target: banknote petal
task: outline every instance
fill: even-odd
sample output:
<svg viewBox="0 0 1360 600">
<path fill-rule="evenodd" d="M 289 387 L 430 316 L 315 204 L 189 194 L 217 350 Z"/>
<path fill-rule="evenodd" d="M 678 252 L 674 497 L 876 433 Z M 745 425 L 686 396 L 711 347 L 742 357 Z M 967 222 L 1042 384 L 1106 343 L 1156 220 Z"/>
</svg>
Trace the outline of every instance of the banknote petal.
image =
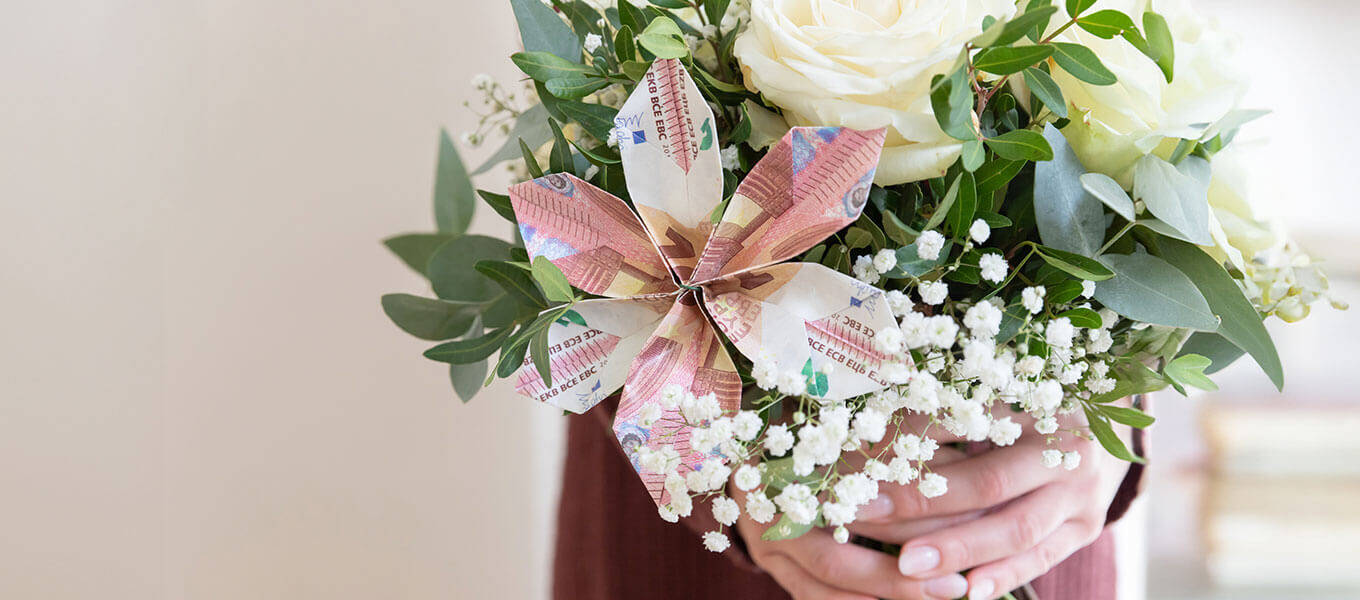
<svg viewBox="0 0 1360 600">
<path fill-rule="evenodd" d="M 615 131 L 628 188 L 632 201 L 656 242 L 682 280 L 687 280 L 712 229 L 711 213 L 722 200 L 723 177 L 720 162 L 713 114 L 696 85 L 678 59 L 656 60 L 615 117 Z"/>
<path fill-rule="evenodd" d="M 661 504 L 668 501 L 663 485 L 664 476 L 640 470 L 637 449 L 643 445 L 653 448 L 672 445 L 682 458 L 681 475 L 699 466 L 709 456 L 690 449 L 690 428 L 684 425 L 678 410 L 664 411 L 660 420 L 646 427 L 638 414 L 649 404 L 659 403 L 662 390 L 673 383 L 699 396 L 713 393 L 724 411 L 736 410 L 740 404 L 742 384 L 733 364 L 718 338 L 714 329 L 699 307 L 694 293 L 688 291 L 680 297 L 633 360 L 613 426 L 616 435 L 654 500 Z"/>
<path fill-rule="evenodd" d="M 570 174 L 551 174 L 540 178 L 512 186 L 509 193 L 525 246 L 531 257 L 545 256 L 561 269 L 574 286 L 589 293 L 616 298 L 677 290 L 667 266 L 636 215 L 622 200 Z"/>
<path fill-rule="evenodd" d="M 866 203 L 885 136 L 884 130 L 865 131 L 828 127 L 798 127 L 790 130 L 746 176 L 728 205 L 721 220 L 708 241 L 690 282 L 703 282 L 722 275 L 764 266 L 789 259 L 807 250 L 858 218 Z"/>
<path fill-rule="evenodd" d="M 779 372 L 798 371 L 808 378 L 809 394 L 831 400 L 840 400 L 883 389 L 887 385 L 879 371 L 886 357 L 874 344 L 875 333 L 897 324 L 882 291 L 826 267 L 810 263 L 787 263 L 726 276 L 705 286 L 705 306 L 719 328 L 742 354 L 754 361 L 773 361 Z"/>
<path fill-rule="evenodd" d="M 584 413 L 623 386 L 633 357 L 639 352 L 669 308 L 671 300 L 667 298 L 654 299 L 603 299 L 578 302 L 548 328 L 548 355 L 553 385 L 547 386 L 529 357 L 515 375 L 515 388 L 521 394 L 574 413 Z"/>
</svg>

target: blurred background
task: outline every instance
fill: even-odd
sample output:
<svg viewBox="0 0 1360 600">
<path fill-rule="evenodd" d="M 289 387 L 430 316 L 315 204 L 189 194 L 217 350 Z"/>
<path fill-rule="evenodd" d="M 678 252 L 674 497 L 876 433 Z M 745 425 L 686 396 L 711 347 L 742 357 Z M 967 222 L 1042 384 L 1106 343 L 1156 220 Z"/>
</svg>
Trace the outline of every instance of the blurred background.
<svg viewBox="0 0 1360 600">
<path fill-rule="evenodd" d="M 390 325 L 377 303 L 382 292 L 420 292 L 420 281 L 379 244 L 385 235 L 432 228 L 429 201 L 439 126 L 457 135 L 477 122 L 461 102 L 475 97 L 468 80 L 478 72 L 513 81 L 514 24 L 504 3 L 463 0 L 392 0 L 387 2 L 99 0 L 5 1 L 0 34 L 0 399 L 0 598 L 207 599 L 545 598 L 564 421 L 558 412 L 496 388 L 464 406 L 450 392 L 445 369 L 418 356 L 425 345 Z M 1230 368 L 1214 395 L 1158 398 L 1150 494 L 1126 529 L 1127 599 L 1360 598 L 1360 372 L 1352 359 L 1360 318 L 1321 307 L 1302 325 L 1276 329 L 1290 380 L 1283 396 L 1247 361 Z M 1360 252 L 1352 242 L 1360 217 L 1353 186 L 1355 131 L 1340 115 L 1360 90 L 1355 31 L 1360 5 L 1343 1 L 1252 2 L 1203 0 L 1196 4 L 1242 35 L 1241 59 L 1257 72 L 1246 105 L 1276 111 L 1248 127 L 1255 203 L 1293 228 L 1306 247 L 1329 259 L 1334 288 L 1347 300 L 1360 299 Z M 484 234 L 509 234 L 495 216 L 482 215 L 474 227 Z M 505 183 L 491 173 L 477 182 L 492 190 Z M 485 152 L 463 149 L 471 165 Z"/>
</svg>

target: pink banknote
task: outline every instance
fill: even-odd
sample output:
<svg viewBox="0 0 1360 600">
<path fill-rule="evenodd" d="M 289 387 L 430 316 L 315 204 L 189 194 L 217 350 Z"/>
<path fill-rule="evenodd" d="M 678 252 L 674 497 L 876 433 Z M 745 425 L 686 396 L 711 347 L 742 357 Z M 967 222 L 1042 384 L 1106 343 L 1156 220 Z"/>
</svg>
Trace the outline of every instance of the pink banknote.
<svg viewBox="0 0 1360 600">
<path fill-rule="evenodd" d="M 661 391 L 673 383 L 697 395 L 714 394 L 725 411 L 739 408 L 742 383 L 719 335 L 719 331 L 745 356 L 808 376 L 809 394 L 835 401 L 884 388 L 878 369 L 885 358 L 873 345 L 874 333 L 894 323 L 882 291 L 820 265 L 800 263 L 776 264 L 799 255 L 858 218 L 865 205 L 884 138 L 883 130 L 866 132 L 842 128 L 793 128 L 754 168 L 739 187 L 715 227 L 710 216 L 722 199 L 722 176 L 711 110 L 679 60 L 657 60 L 615 118 L 615 130 L 632 205 L 569 174 L 553 174 L 511 187 L 510 196 L 530 257 L 547 256 L 576 288 L 608 298 L 577 303 L 548 329 L 551 384 L 546 386 L 529 359 L 516 375 L 519 392 L 570 411 L 582 412 L 623 387 L 613 430 L 638 469 L 637 448 L 671 445 L 682 455 L 682 470 L 698 468 L 708 456 L 690 450 L 689 428 L 674 408 L 647 425 L 638 416 L 647 405 L 660 404 Z M 668 502 L 661 475 L 637 470 L 655 501 Z"/>
</svg>

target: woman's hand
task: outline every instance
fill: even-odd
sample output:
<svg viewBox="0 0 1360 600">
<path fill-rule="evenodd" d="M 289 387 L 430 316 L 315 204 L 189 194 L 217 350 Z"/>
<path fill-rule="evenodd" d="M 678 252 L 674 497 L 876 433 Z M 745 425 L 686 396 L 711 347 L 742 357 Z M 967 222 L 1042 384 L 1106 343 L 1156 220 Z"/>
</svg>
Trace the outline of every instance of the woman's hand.
<svg viewBox="0 0 1360 600">
<path fill-rule="evenodd" d="M 1027 426 L 1027 434 L 1014 445 L 995 449 L 932 469 L 948 479 L 948 493 L 936 498 L 927 499 L 914 488 L 880 483 L 880 498 L 864 508 L 850 530 L 866 537 L 905 545 L 897 564 L 901 572 L 915 579 L 930 580 L 967 570 L 968 600 L 991 600 L 1043 574 L 1076 551 L 1092 543 L 1104 528 L 1106 513 L 1129 466 L 1093 443 L 1066 433 L 1057 449 L 1081 452 L 1081 462 L 1075 469 L 1047 468 L 1040 463 L 1041 451 L 1054 448 Z M 983 515 L 922 534 L 920 523 L 974 515 L 983 510 Z M 1064 423 L 1064 429 L 1085 423 Z"/>
</svg>

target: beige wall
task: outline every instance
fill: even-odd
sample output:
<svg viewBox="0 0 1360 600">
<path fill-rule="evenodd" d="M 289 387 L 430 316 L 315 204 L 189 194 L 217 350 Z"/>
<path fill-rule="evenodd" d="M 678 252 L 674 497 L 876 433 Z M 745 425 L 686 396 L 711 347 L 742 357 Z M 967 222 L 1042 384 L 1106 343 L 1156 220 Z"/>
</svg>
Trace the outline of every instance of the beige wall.
<svg viewBox="0 0 1360 600">
<path fill-rule="evenodd" d="M 381 2 L 199 1 L 0 2 L 0 62 L 0 373 L 0 598 L 211 599 L 531 598 L 542 594 L 560 441 L 558 414 L 500 391 L 463 406 L 450 394 L 443 370 L 418 356 L 424 345 L 389 326 L 377 303 L 383 291 L 420 291 L 420 283 L 378 245 L 385 234 L 430 228 L 429 199 L 437 128 L 466 129 L 472 116 L 460 105 L 477 70 L 509 77 L 515 32 L 504 3 L 462 0 Z"/>
</svg>

